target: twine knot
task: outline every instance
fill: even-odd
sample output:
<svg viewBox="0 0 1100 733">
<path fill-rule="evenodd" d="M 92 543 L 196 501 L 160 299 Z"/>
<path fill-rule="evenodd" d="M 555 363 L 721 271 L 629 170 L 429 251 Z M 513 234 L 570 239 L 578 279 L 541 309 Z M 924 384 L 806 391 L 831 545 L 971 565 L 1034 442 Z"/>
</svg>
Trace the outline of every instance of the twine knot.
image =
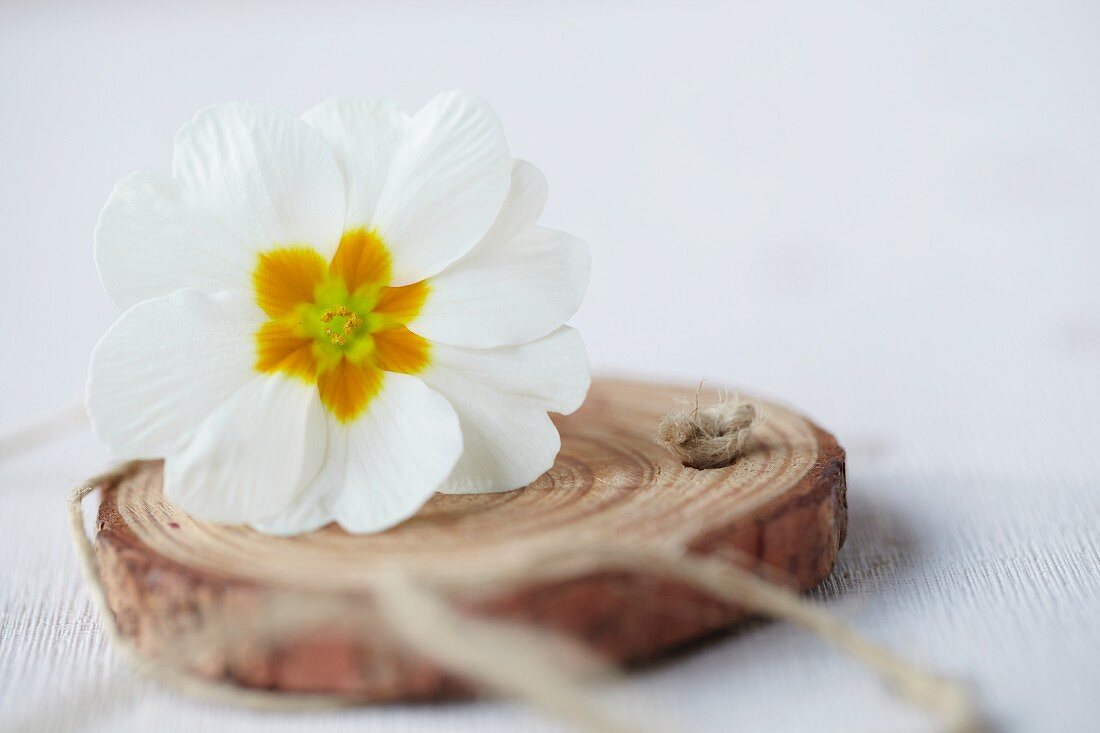
<svg viewBox="0 0 1100 733">
<path fill-rule="evenodd" d="M 749 434 L 758 421 L 758 412 L 755 406 L 748 402 L 722 402 L 716 404 L 696 407 L 689 411 L 680 411 L 664 416 L 658 424 L 654 441 L 671 451 L 686 466 L 698 469 L 718 468 L 731 465 L 742 455 Z"/>
</svg>

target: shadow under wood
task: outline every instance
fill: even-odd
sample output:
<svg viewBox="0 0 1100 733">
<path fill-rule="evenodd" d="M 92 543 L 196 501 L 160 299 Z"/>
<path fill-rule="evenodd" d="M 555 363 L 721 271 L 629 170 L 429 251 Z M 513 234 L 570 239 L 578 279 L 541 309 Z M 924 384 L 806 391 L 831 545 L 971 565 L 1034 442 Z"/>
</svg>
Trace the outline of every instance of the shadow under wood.
<svg viewBox="0 0 1100 733">
<path fill-rule="evenodd" d="M 907 575 L 917 563 L 919 543 L 902 515 L 857 482 L 849 485 L 848 535 L 832 570 L 818 586 L 806 592 L 803 596 L 818 601 L 828 601 L 854 594 L 861 595 L 865 589 L 881 587 L 886 579 Z M 680 645 L 657 658 L 627 665 L 627 671 L 657 671 L 668 665 L 677 663 L 703 649 L 751 632 L 770 624 L 770 618 L 755 614 Z"/>
</svg>

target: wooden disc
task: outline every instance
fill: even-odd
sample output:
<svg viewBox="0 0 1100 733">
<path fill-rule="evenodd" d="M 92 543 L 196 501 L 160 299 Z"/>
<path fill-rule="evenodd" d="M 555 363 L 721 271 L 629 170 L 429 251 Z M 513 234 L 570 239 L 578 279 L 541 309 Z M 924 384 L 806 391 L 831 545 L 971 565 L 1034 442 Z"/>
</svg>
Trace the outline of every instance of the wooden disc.
<svg viewBox="0 0 1100 733">
<path fill-rule="evenodd" d="M 757 560 L 759 569 L 805 590 L 817 584 L 829 573 L 844 536 L 846 521 L 844 453 L 832 436 L 781 405 L 762 403 L 768 419 L 753 431 L 746 454 L 731 467 L 705 470 L 686 468 L 652 440 L 659 417 L 694 401 L 696 389 L 616 380 L 597 380 L 579 412 L 556 419 L 563 445 L 554 467 L 525 489 L 495 495 L 435 495 L 416 516 L 397 527 L 376 535 L 352 536 L 333 526 L 295 538 L 266 537 L 249 529 L 198 522 L 162 499 L 160 462 L 136 463 L 126 475 L 104 486 L 96 537 L 100 571 L 119 632 L 144 654 L 157 655 L 183 633 L 238 613 L 261 619 L 268 605 L 289 595 L 350 598 L 368 613 L 372 603 L 364 580 L 381 567 L 441 570 L 482 569 L 574 542 L 577 535 L 685 548 L 701 554 L 737 550 Z M 614 661 L 642 661 L 736 622 L 744 613 L 674 581 L 632 571 L 583 571 L 576 577 L 470 589 L 455 601 L 477 615 L 535 624 L 570 636 Z M 224 635 L 214 653 L 190 662 L 195 674 L 252 688 L 336 695 L 366 701 L 448 697 L 468 692 L 464 684 L 382 634 L 368 639 L 333 628 L 304 628 L 262 644 L 246 631 Z M 701 401 L 714 401 L 715 394 L 703 392 Z"/>
</svg>

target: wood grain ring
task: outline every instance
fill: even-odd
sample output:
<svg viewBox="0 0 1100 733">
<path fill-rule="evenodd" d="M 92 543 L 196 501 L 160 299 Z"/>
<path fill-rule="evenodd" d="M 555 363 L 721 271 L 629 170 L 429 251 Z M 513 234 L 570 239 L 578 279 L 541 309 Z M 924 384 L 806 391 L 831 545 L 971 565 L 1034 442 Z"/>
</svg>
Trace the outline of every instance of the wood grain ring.
<svg viewBox="0 0 1100 733">
<path fill-rule="evenodd" d="M 119 633 L 143 654 L 154 657 L 184 633 L 231 614 L 259 615 L 276 596 L 341 597 L 370 613 L 371 602 L 363 578 L 391 566 L 461 574 L 574 541 L 578 535 L 678 547 L 705 554 L 737 551 L 757 563 L 756 569 L 800 589 L 812 588 L 830 572 L 846 530 L 844 453 L 830 434 L 782 406 L 763 402 L 768 419 L 754 431 L 746 454 L 731 467 L 701 471 L 684 467 L 651 440 L 659 417 L 695 399 L 694 388 L 597 379 L 584 406 L 575 415 L 557 418 L 563 448 L 553 468 L 522 491 L 484 495 L 436 495 L 415 517 L 387 533 L 352 537 L 334 526 L 297 538 L 269 538 L 245 528 L 215 525 L 194 520 L 162 499 L 160 462 L 139 463 L 105 488 L 98 515 L 96 545 L 100 572 Z M 672 580 L 638 573 L 600 570 L 558 580 L 471 588 L 454 601 L 480 616 L 535 624 L 569 636 L 614 661 L 644 661 L 739 620 L 744 613 Z M 238 632 L 221 639 L 215 652 L 189 662 L 194 674 L 251 688 L 331 695 L 364 702 L 452 697 L 470 692 L 464 684 L 382 634 L 368 639 L 333 628 L 304 628 L 272 645 Z"/>
</svg>

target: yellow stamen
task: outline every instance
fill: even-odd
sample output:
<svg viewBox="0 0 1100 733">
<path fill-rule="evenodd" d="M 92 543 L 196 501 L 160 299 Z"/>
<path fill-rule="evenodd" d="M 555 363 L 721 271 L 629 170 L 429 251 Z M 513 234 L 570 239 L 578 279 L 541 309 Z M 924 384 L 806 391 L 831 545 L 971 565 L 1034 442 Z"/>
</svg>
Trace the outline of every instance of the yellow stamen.
<svg viewBox="0 0 1100 733">
<path fill-rule="evenodd" d="M 352 336 L 355 330 L 363 324 L 362 318 L 356 313 L 343 306 L 339 305 L 325 310 L 320 317 L 321 323 L 331 323 L 334 318 L 341 317 L 346 319 L 342 326 L 342 334 L 328 327 L 324 328 L 323 332 L 333 344 L 342 346 L 346 345 L 348 337 Z"/>
</svg>

